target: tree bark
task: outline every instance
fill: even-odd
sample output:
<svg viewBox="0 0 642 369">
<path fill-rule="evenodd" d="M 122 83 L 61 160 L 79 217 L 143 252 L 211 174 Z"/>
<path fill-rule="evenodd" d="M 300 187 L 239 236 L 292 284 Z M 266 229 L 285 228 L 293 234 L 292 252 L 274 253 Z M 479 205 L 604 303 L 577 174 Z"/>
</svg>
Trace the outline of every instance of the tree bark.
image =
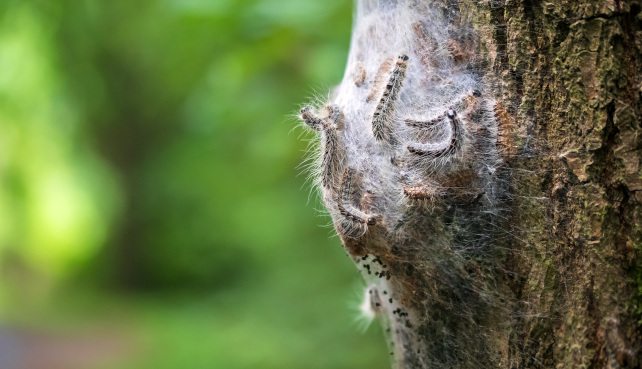
<svg viewBox="0 0 642 369">
<path fill-rule="evenodd" d="M 640 172 L 642 65 L 642 15 L 638 1 L 596 0 L 545 2 L 530 0 L 485 1 L 463 0 L 358 0 L 352 44 L 345 77 L 324 106 L 303 108 L 302 120 L 320 133 L 319 188 L 341 239 L 369 284 L 364 312 L 380 317 L 385 326 L 394 368 L 641 368 L 642 339 L 642 177 Z"/>
<path fill-rule="evenodd" d="M 494 81 L 495 95 L 505 106 L 519 133 L 518 141 L 529 139 L 533 154 L 516 158 L 511 167 L 529 174 L 513 179 L 514 201 L 511 207 L 511 223 L 517 225 L 516 238 L 525 242 L 511 242 L 511 249 L 520 251 L 510 266 L 516 273 L 511 285 L 511 292 L 525 314 L 513 318 L 509 329 L 506 362 L 508 367 L 609 368 L 638 368 L 641 364 L 642 280 L 641 251 L 642 179 L 640 171 L 641 127 L 641 61 L 642 33 L 639 1 L 597 0 L 546 2 L 522 0 L 497 4 L 469 1 L 461 2 L 462 17 L 470 17 L 479 33 L 488 80 Z"/>
</svg>

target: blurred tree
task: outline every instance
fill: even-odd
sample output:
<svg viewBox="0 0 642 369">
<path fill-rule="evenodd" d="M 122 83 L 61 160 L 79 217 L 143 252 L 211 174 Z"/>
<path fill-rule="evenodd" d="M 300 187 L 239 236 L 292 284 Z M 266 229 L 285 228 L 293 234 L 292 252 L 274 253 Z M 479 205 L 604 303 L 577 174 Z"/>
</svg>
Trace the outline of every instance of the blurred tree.
<svg viewBox="0 0 642 369">
<path fill-rule="evenodd" d="M 109 235 L 108 245 L 95 263 L 129 287 L 190 286 L 227 283 L 253 266 L 251 252 L 262 239 L 258 234 L 273 234 L 275 219 L 257 228 L 257 214 L 269 218 L 261 203 L 271 196 L 283 197 L 297 182 L 292 179 L 283 180 L 300 159 L 295 150 L 301 145 L 283 134 L 291 128 L 278 123 L 295 107 L 303 81 L 338 78 L 346 54 L 351 4 L 334 0 L 323 5 L 290 1 L 276 13 L 271 1 L 224 2 L 220 1 L 87 1 L 81 2 L 68 0 L 55 9 L 57 24 L 55 32 L 59 63 L 67 85 L 83 116 L 82 131 L 107 161 L 117 181 L 123 204 Z M 257 230 L 257 237 L 242 239 L 250 226 Z M 327 23 L 338 25 L 330 32 L 320 32 Z"/>
</svg>

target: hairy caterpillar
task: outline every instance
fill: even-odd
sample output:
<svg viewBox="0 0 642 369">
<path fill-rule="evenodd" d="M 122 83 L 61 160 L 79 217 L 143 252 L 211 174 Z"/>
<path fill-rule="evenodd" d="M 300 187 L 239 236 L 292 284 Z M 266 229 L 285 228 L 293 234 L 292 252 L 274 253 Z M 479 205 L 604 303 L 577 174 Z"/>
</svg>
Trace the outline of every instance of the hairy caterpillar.
<svg viewBox="0 0 642 369">
<path fill-rule="evenodd" d="M 324 131 L 323 140 L 323 153 L 321 170 L 322 168 L 322 184 L 324 188 L 330 188 L 336 180 L 341 170 L 341 162 L 340 153 L 338 147 L 340 138 L 336 127 L 330 127 Z"/>
<path fill-rule="evenodd" d="M 428 186 L 424 185 L 417 185 L 415 186 L 403 187 L 404 195 L 408 198 L 414 200 L 431 200 L 438 196 L 439 194 L 435 187 Z"/>
<path fill-rule="evenodd" d="M 387 58 L 381 63 L 375 76 L 373 87 L 370 93 L 366 98 L 366 102 L 370 102 L 379 96 L 382 92 L 385 83 L 389 77 L 388 76 L 394 60 L 392 56 Z M 356 63 L 356 68 L 359 68 L 359 65 L 363 66 L 363 62 L 360 61 Z"/>
<path fill-rule="evenodd" d="M 354 176 L 355 172 L 353 168 L 346 168 L 343 178 L 342 185 L 342 190 L 339 197 L 337 199 L 337 206 L 340 213 L 344 218 L 341 224 L 345 235 L 350 238 L 359 238 L 365 234 L 369 225 L 374 225 L 377 223 L 376 219 L 373 215 L 367 214 L 351 204 L 354 187 Z"/>
<path fill-rule="evenodd" d="M 336 125 L 340 115 L 340 109 L 336 106 L 328 106 L 324 107 L 325 112 L 325 116 L 321 115 L 317 115 L 312 107 L 308 106 L 303 107 L 300 112 L 302 120 L 312 129 L 316 131 L 322 131 L 329 127 L 337 128 Z"/>
<path fill-rule="evenodd" d="M 366 71 L 364 66 L 362 62 L 358 62 L 355 67 L 355 69 L 353 73 L 353 76 L 354 82 L 357 87 L 361 87 L 364 83 L 366 79 Z"/>
<path fill-rule="evenodd" d="M 428 121 L 422 121 L 409 119 L 405 119 L 404 121 L 407 126 L 417 128 L 430 128 L 434 127 L 438 123 L 442 121 L 442 117 L 438 115 L 438 117 Z"/>
<path fill-rule="evenodd" d="M 515 123 L 515 119 L 511 116 L 503 105 L 500 100 L 493 108 L 495 117 L 498 123 L 497 145 L 501 155 L 506 158 L 511 158 L 515 156 L 516 152 L 516 145 L 514 141 L 513 136 L 516 124 Z"/>
<path fill-rule="evenodd" d="M 397 100 L 398 95 L 401 88 L 407 66 L 408 56 L 402 55 L 397 58 L 396 63 L 389 79 L 385 87 L 379 102 L 373 114 L 372 123 L 372 129 L 375 140 L 382 141 L 392 142 L 390 122 L 392 113 L 394 110 L 394 105 Z"/>
<path fill-rule="evenodd" d="M 307 126 L 314 130 L 322 133 L 322 148 L 321 181 L 323 188 L 331 188 L 333 183 L 337 181 L 338 173 L 340 173 L 342 168 L 342 161 L 340 149 L 338 149 L 340 138 L 338 131 L 340 126 L 341 112 L 340 108 L 336 105 L 324 106 L 325 115 L 317 115 L 312 107 L 306 106 L 300 110 L 301 118 Z"/>
<path fill-rule="evenodd" d="M 437 158 L 448 155 L 454 155 L 460 147 L 462 139 L 461 132 L 462 130 L 461 125 L 461 121 L 458 119 L 454 110 L 450 109 L 446 113 L 449 122 L 446 136 L 442 141 L 431 143 L 414 143 L 407 146 L 408 151 L 416 155 Z"/>
</svg>

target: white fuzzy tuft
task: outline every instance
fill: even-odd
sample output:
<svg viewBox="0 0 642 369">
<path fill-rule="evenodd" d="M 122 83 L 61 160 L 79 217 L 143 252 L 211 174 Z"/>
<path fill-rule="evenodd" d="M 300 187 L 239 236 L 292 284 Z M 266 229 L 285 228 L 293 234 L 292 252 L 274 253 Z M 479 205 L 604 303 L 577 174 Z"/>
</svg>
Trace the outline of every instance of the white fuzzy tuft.
<svg viewBox="0 0 642 369">
<path fill-rule="evenodd" d="M 360 0 L 357 5 L 353 37 L 344 78 L 326 101 L 313 103 L 301 117 L 317 136 L 311 160 L 306 164 L 345 247 L 357 263 L 369 285 L 359 308 L 364 323 L 380 317 L 386 331 L 396 367 L 421 368 L 447 367 L 478 368 L 490 364 L 497 353 L 485 348 L 489 340 L 481 336 L 477 324 L 485 324 L 503 311 L 493 304 L 496 283 L 492 268 L 488 267 L 504 248 L 491 246 L 501 241 L 494 233 L 501 229 L 503 202 L 508 198 L 507 181 L 500 178 L 504 164 L 498 145 L 498 135 L 503 139 L 493 109 L 496 103 L 475 58 L 478 46 L 473 28 L 462 19 L 455 2 L 421 0 Z"/>
</svg>

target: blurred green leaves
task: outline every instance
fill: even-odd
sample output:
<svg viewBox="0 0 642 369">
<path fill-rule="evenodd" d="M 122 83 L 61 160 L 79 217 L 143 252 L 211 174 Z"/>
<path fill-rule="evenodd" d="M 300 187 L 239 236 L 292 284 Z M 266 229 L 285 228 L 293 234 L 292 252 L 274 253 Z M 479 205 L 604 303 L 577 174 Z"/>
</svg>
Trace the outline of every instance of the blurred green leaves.
<svg viewBox="0 0 642 369">
<path fill-rule="evenodd" d="M 2 212 L 9 221 L 0 228 L 0 246 L 19 255 L 32 268 L 59 276 L 71 273 L 90 258 L 103 265 L 95 268 L 121 283 L 135 286 L 203 285 L 220 283 L 252 264 L 252 258 L 298 241 L 315 222 L 303 206 L 307 195 L 294 169 L 301 159 L 303 146 L 290 131 L 294 123 L 289 118 L 309 86 L 339 80 L 347 51 L 350 5 L 345 2 L 157 0 L 132 1 L 65 0 L 55 3 L 40 1 L 11 2 L 3 5 L 0 62 L 2 163 Z"/>
<path fill-rule="evenodd" d="M 0 229 L 0 252 L 20 256 L 38 272 L 53 277 L 61 275 L 65 269 L 77 266 L 100 247 L 104 241 L 110 218 L 117 206 L 114 186 L 104 165 L 91 147 L 80 141 L 79 128 L 81 119 L 70 97 L 62 86 L 64 76 L 54 67 L 55 45 L 47 31 L 49 27 L 24 3 L 3 11 L 0 26 L 0 136 L 0 173 L 2 177 L 0 196 L 0 217 L 4 220 Z"/>
<path fill-rule="evenodd" d="M 377 334 L 355 340 L 349 334 L 356 333 L 346 301 L 351 300 L 359 278 L 333 233 L 327 218 L 318 216 L 318 206 L 297 167 L 303 158 L 306 145 L 292 115 L 314 90 L 321 95 L 341 79 L 348 49 L 352 4 L 346 1 L 258 0 L 236 1 L 210 0 L 5 0 L 0 6 L 0 307 L 19 300 L 2 295 L 11 284 L 21 293 L 35 280 L 48 286 L 66 285 L 68 295 L 54 295 L 50 306 L 14 304 L 19 320 L 61 322 L 70 314 L 82 321 L 100 319 L 101 312 L 74 304 L 82 288 L 92 287 L 88 298 L 98 305 L 122 304 L 134 323 L 127 323 L 150 348 L 143 361 L 122 367 L 267 368 L 387 367 L 387 354 Z M 135 294 L 93 298 L 106 292 L 105 286 L 115 286 Z M 188 298 L 175 300 L 181 291 L 189 291 Z M 144 299 L 151 290 L 159 297 Z"/>
</svg>

